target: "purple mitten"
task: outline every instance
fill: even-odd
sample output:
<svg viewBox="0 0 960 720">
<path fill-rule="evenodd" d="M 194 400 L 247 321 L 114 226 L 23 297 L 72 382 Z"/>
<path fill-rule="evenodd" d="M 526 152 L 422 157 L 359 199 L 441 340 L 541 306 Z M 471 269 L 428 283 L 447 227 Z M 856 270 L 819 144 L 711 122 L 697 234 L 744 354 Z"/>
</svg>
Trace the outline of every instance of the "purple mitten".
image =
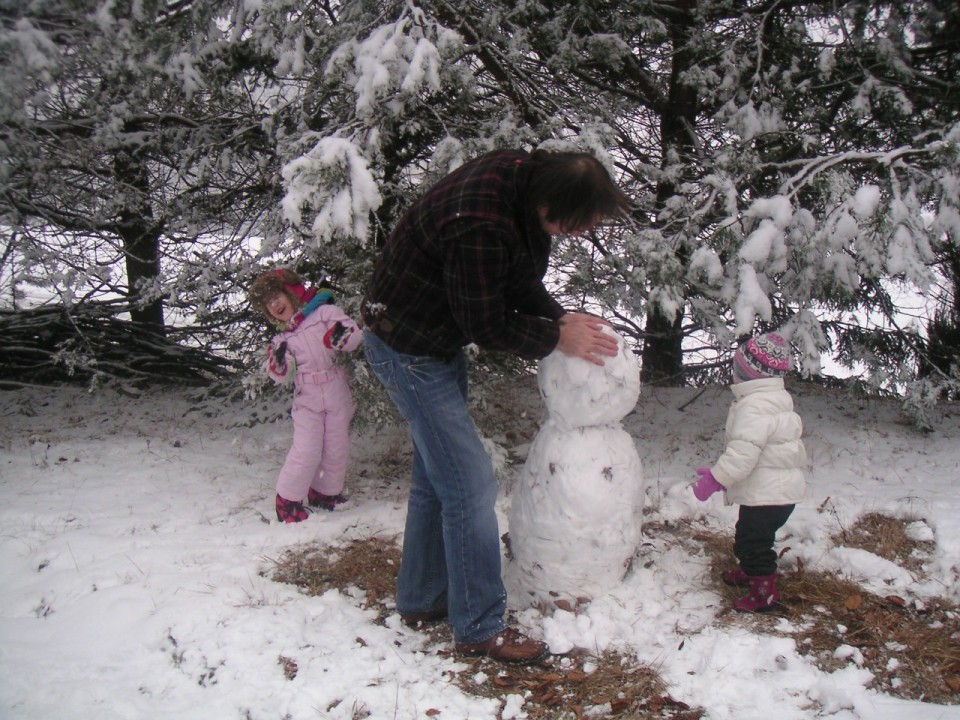
<svg viewBox="0 0 960 720">
<path fill-rule="evenodd" d="M 716 492 L 726 490 L 715 478 L 709 468 L 697 468 L 696 471 L 700 477 L 698 481 L 692 486 L 695 497 L 701 501 L 706 501 L 710 496 Z"/>
</svg>

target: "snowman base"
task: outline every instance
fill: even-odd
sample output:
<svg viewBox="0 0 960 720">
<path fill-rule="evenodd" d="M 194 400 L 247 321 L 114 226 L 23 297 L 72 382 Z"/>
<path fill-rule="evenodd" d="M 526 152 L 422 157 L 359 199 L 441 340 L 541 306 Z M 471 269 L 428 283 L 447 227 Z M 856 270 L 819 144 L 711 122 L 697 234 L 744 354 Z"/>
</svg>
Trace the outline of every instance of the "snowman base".
<svg viewBox="0 0 960 720">
<path fill-rule="evenodd" d="M 510 559 L 505 568 L 505 579 L 512 602 L 522 607 L 557 608 L 575 612 L 621 583 L 641 544 L 643 493 L 641 462 L 632 437 L 617 424 L 569 429 L 548 421 L 534 440 L 513 498 L 509 521 Z"/>
</svg>

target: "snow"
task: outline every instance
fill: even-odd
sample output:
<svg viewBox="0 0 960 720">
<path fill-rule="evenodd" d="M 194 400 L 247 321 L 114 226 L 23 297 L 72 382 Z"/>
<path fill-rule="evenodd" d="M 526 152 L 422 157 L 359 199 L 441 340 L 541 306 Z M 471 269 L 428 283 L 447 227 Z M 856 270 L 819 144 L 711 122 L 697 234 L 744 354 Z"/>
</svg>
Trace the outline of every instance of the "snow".
<svg viewBox="0 0 960 720">
<path fill-rule="evenodd" d="M 789 199 L 781 194 L 771 197 L 765 197 L 754 200 L 744 213 L 744 217 L 761 218 L 770 218 L 778 228 L 782 230 L 788 226 L 793 217 L 794 212 Z"/>
<path fill-rule="evenodd" d="M 381 109 L 389 109 L 394 116 L 402 114 L 402 104 L 396 97 L 397 91 L 409 95 L 415 95 L 420 92 L 434 92 L 440 88 L 441 53 L 439 48 L 429 38 L 421 36 L 427 23 L 424 13 L 407 8 L 398 21 L 380 26 L 363 40 L 345 43 L 332 57 L 327 66 L 327 74 L 345 73 L 356 95 L 355 110 L 357 117 L 368 119 L 377 115 Z M 438 29 L 430 34 L 436 34 L 441 47 L 449 50 L 454 43 L 453 36 L 447 31 Z"/>
<path fill-rule="evenodd" d="M 878 186 L 870 184 L 866 184 L 857 189 L 852 202 L 852 210 L 855 215 L 862 219 L 867 219 L 872 217 L 876 212 L 879 206 L 881 198 L 881 192 Z"/>
<path fill-rule="evenodd" d="M 777 242 L 782 246 L 783 231 L 772 222 L 765 219 L 760 222 L 759 227 L 750 234 L 738 252 L 739 257 L 748 263 L 763 263 L 767 261 Z"/>
<path fill-rule="evenodd" d="M 337 512 L 316 514 L 300 525 L 279 525 L 273 512 L 274 481 L 290 440 L 290 421 L 278 404 L 279 421 L 253 422 L 269 416 L 262 403 L 191 399 L 185 391 L 104 388 L 92 393 L 78 388 L 26 388 L 0 393 L 4 432 L 0 460 L 0 716 L 6 720 L 165 718 L 350 718 L 365 710 L 373 718 L 523 718 L 522 695 L 499 700 L 466 695 L 451 679 L 451 672 L 464 672 L 478 685 L 495 681 L 449 652 L 452 645 L 406 628 L 393 613 L 382 626 L 354 588 L 312 597 L 270 578 L 277 560 L 287 549 L 338 545 L 373 535 L 392 539 L 402 533 L 407 482 L 405 465 L 383 460 L 408 442 L 403 427 L 358 433 L 348 484 L 353 500 Z M 673 699 L 704 708 L 707 719 L 960 720 L 960 708 L 887 697 L 870 688 L 871 674 L 843 644 L 834 651 L 844 664 L 833 672 L 818 669 L 799 647 L 800 630 L 785 619 L 724 614 L 729 601 L 717 594 L 702 543 L 672 541 L 656 528 L 685 522 L 731 536 L 737 511 L 716 497 L 699 504 L 688 488 L 694 469 L 718 456 L 730 394 L 727 388 L 644 389 L 636 409 L 622 421 L 643 461 L 645 507 L 642 553 L 623 581 L 576 612 L 521 609 L 517 622 L 558 654 L 576 648 L 619 651 L 659 671 Z M 933 431 L 922 435 L 903 422 L 896 404 L 802 386 L 793 389 L 813 467 L 806 498 L 780 534 L 784 566 L 837 570 L 869 590 L 921 603 L 937 596 L 960 602 L 960 495 L 956 488 L 960 412 L 947 405 Z M 922 573 L 909 574 L 867 551 L 838 548 L 830 538 L 866 513 L 882 513 L 909 521 L 912 533 L 934 542 Z M 508 446 L 515 460 L 502 468 L 501 531 L 506 531 L 515 477 L 522 467 L 524 446 Z M 518 382 L 510 395 L 532 418 L 546 417 L 535 388 Z M 295 659 L 299 670 L 292 680 L 285 678 L 279 657 Z"/>
<path fill-rule="evenodd" d="M 713 284 L 719 284 L 723 277 L 723 265 L 718 254 L 715 250 L 704 245 L 696 249 L 691 257 L 689 267 L 687 272 L 688 278 L 694 279 L 701 273 L 706 281 Z"/>
<path fill-rule="evenodd" d="M 17 44 L 17 51 L 25 60 L 29 68 L 34 71 L 42 74 L 54 68 L 55 62 L 51 59 L 59 55 L 55 44 L 47 34 L 38 29 L 26 18 L 21 18 L 16 21 L 13 32 L 10 37 L 12 41 Z"/>
<path fill-rule="evenodd" d="M 282 206 L 285 218 L 293 225 L 303 225 L 303 207 L 308 206 L 316 210 L 312 223 L 312 231 L 319 240 L 326 242 L 337 236 L 365 238 L 368 234 L 370 214 L 383 202 L 378 187 L 366 160 L 351 141 L 335 137 L 321 137 L 307 153 L 285 164 L 282 170 L 285 191 Z"/>
<path fill-rule="evenodd" d="M 744 263 L 739 266 L 739 292 L 734 303 L 734 312 L 736 320 L 737 336 L 748 334 L 755 324 L 757 317 L 769 321 L 772 316 L 772 307 L 769 297 L 762 287 L 756 271 L 752 265 Z"/>
</svg>

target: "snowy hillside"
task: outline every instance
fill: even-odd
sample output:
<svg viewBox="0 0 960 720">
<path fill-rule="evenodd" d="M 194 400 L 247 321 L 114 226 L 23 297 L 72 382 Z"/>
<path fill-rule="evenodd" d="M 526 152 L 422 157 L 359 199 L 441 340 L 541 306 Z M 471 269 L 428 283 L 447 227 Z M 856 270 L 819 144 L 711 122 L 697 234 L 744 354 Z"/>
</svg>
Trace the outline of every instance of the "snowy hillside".
<svg viewBox="0 0 960 720">
<path fill-rule="evenodd" d="M 403 428 L 390 428 L 358 436 L 347 486 L 353 500 L 338 512 L 315 514 L 300 525 L 278 525 L 273 510 L 274 481 L 290 437 L 290 422 L 252 423 L 265 409 L 252 403 L 190 400 L 184 392 L 151 389 L 134 398 L 110 388 L 100 390 L 28 388 L 0 393 L 0 528 L 0 715 L 4 720 L 174 718 L 179 720 L 313 718 L 524 718 L 527 696 L 515 687 L 495 697 L 466 693 L 454 676 L 492 687 L 491 666 L 464 662 L 452 653 L 449 633 L 421 634 L 408 629 L 389 611 L 383 622 L 354 587 L 313 596 L 273 579 L 277 559 L 290 549 L 337 546 L 371 536 L 392 540 L 402 532 L 410 452 Z M 799 613 L 763 618 L 729 613 L 730 598 L 715 579 L 714 544 L 732 538 L 736 509 L 715 498 L 699 504 L 688 489 L 696 466 L 709 463 L 720 453 L 728 389 L 646 389 L 623 425 L 636 441 L 646 480 L 643 548 L 622 586 L 576 612 L 523 610 L 516 619 L 556 653 L 615 651 L 659 672 L 673 698 L 712 720 L 835 718 L 839 720 L 959 719 L 960 707 L 895 698 L 884 690 L 898 687 L 897 669 L 910 662 L 911 647 L 888 647 L 891 658 L 881 673 L 862 660 L 866 650 L 851 638 L 836 644 L 832 668 L 817 664 L 805 644 L 809 621 Z M 946 407 L 933 433 L 920 434 L 902 421 L 896 404 L 794 384 L 813 468 L 807 497 L 782 532 L 783 570 L 837 572 L 871 594 L 901 599 L 908 610 L 960 599 L 960 407 Z M 544 409 L 532 383 L 512 384 L 481 407 L 480 426 L 499 446 L 502 465 L 501 531 L 506 527 L 511 492 Z M 900 518 L 919 545 L 910 566 L 837 542 L 869 513 Z M 960 626 L 956 611 L 947 611 L 934 629 L 957 643 Z M 295 658 L 296 673 L 286 672 L 279 658 Z M 612 716 L 613 708 L 596 707 L 590 717 Z M 687 528 L 681 539 L 668 529 Z"/>
</svg>

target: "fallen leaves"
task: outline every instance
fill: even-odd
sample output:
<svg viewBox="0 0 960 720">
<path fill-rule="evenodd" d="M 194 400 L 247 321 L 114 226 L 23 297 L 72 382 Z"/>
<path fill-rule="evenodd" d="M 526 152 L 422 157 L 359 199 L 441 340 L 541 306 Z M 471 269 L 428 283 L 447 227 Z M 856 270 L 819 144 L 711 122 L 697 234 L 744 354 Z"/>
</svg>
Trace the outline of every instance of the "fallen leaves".
<svg viewBox="0 0 960 720">
<path fill-rule="evenodd" d="M 284 676 L 287 680 L 293 680 L 297 675 L 299 669 L 297 663 L 294 659 L 281 655 L 278 658 L 278 663 L 282 668 Z"/>
</svg>

